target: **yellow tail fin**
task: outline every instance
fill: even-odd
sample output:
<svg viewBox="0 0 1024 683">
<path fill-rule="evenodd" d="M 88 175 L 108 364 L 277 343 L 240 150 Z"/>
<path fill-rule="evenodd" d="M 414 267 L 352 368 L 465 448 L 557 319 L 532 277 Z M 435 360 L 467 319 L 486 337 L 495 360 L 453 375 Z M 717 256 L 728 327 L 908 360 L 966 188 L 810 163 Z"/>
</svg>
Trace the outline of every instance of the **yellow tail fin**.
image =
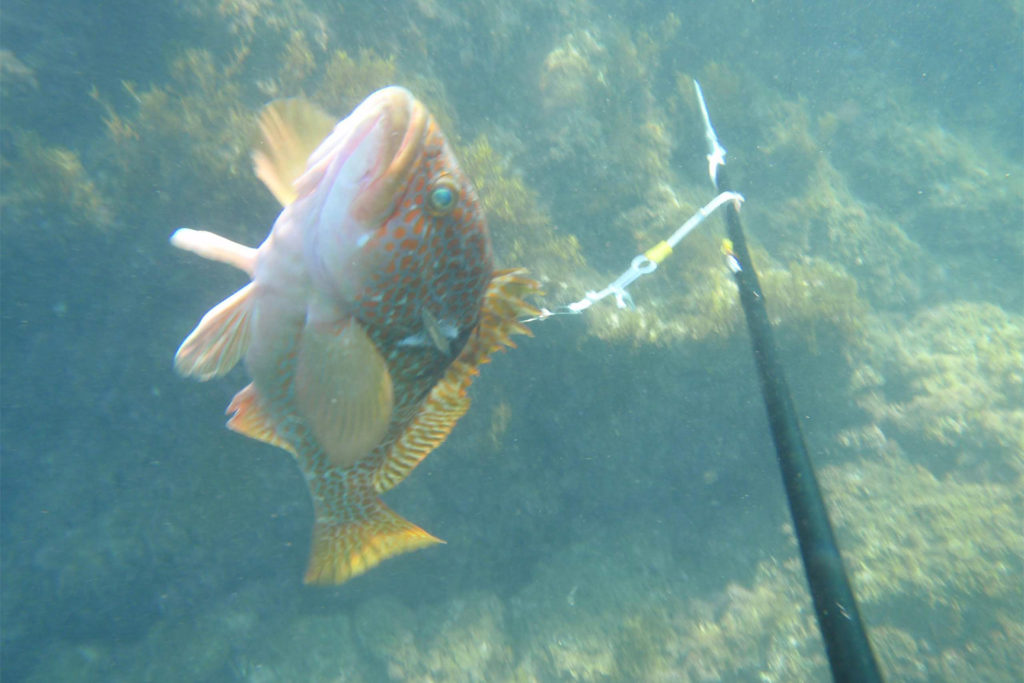
<svg viewBox="0 0 1024 683">
<path fill-rule="evenodd" d="M 305 583 L 326 584 L 339 584 L 372 568 L 387 558 L 434 544 L 443 542 L 400 516 L 387 507 L 371 490 L 366 490 L 357 505 L 332 506 L 332 516 L 318 515 L 314 526 L 310 560 L 305 578 Z M 356 496 L 343 496 L 348 499 Z"/>
</svg>

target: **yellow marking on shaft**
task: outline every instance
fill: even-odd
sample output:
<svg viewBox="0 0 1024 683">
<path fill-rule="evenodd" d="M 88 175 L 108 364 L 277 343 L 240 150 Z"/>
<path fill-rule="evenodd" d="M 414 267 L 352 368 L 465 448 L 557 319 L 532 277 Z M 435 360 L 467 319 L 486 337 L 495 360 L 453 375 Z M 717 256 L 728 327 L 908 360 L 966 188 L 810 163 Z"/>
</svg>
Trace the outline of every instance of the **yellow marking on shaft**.
<svg viewBox="0 0 1024 683">
<path fill-rule="evenodd" d="M 648 259 L 656 264 L 659 264 L 672 253 L 673 249 L 666 241 L 662 241 L 657 244 L 646 251 L 645 255 Z"/>
</svg>

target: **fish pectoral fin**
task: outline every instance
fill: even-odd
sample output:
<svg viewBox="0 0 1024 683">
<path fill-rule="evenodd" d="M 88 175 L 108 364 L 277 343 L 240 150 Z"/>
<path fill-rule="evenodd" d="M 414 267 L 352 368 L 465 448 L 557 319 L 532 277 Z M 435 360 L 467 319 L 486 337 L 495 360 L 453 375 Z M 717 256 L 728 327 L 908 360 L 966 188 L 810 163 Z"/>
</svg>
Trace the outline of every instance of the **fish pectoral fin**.
<svg viewBox="0 0 1024 683">
<path fill-rule="evenodd" d="M 174 363 L 176 371 L 183 376 L 194 376 L 203 381 L 225 374 L 235 366 L 247 350 L 251 336 L 251 300 L 255 285 L 251 283 L 206 313 L 197 326 L 181 345 L 175 355 Z"/>
<path fill-rule="evenodd" d="M 279 436 L 276 423 L 265 409 L 259 392 L 252 382 L 234 396 L 226 412 L 232 416 L 227 423 L 228 428 L 250 438 L 258 440 L 278 447 L 295 454 L 295 450 L 293 446 Z"/>
<path fill-rule="evenodd" d="M 173 233 L 170 239 L 172 245 L 180 249 L 194 253 L 204 258 L 232 265 L 252 276 L 255 268 L 257 254 L 257 250 L 243 245 L 211 232 L 195 230 L 187 228 L 180 228 Z"/>
<path fill-rule="evenodd" d="M 364 458 L 383 440 L 390 422 L 394 403 L 392 379 L 385 360 L 360 324 L 349 319 L 339 326 L 331 328 L 308 322 L 303 331 L 296 365 L 295 392 L 300 411 L 308 423 L 331 464 L 340 467 L 349 467 Z"/>
<path fill-rule="evenodd" d="M 283 206 L 287 206 L 298 197 L 294 181 L 304 173 L 310 155 L 334 128 L 335 120 L 310 101 L 300 98 L 289 98 L 272 101 L 265 106 L 259 115 L 259 137 L 252 154 L 256 174 Z"/>
<path fill-rule="evenodd" d="M 315 501 L 317 517 L 314 527 L 309 563 L 305 577 L 305 583 L 324 584 L 338 584 L 367 571 L 387 558 L 443 542 L 395 513 L 382 502 L 359 473 L 350 470 L 344 472 L 339 499 L 334 501 Z M 329 516 L 320 514 L 329 510 Z"/>
</svg>

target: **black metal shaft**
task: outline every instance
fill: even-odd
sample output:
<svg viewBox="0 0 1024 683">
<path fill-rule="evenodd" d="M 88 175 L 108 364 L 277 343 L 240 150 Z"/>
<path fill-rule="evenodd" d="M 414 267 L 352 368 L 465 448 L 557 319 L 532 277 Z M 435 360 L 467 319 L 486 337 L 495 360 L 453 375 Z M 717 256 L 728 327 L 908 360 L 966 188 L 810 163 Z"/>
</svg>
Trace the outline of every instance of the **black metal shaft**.
<svg viewBox="0 0 1024 683">
<path fill-rule="evenodd" d="M 740 268 L 735 275 L 750 336 L 763 395 L 802 558 L 813 601 L 834 679 L 844 683 L 871 683 L 882 679 L 861 619 L 855 598 L 849 583 L 784 375 L 757 275 L 752 264 L 737 209 L 731 204 L 726 207 L 727 230 Z M 720 191 L 729 190 L 723 167 L 719 168 L 717 182 Z"/>
</svg>

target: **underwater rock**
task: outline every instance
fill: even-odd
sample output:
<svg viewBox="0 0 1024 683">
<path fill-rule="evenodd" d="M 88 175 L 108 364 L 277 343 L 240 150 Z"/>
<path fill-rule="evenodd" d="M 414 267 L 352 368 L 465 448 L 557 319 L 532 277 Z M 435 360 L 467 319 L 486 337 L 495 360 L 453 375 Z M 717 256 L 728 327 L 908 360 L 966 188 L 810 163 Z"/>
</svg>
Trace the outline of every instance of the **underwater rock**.
<svg viewBox="0 0 1024 683">
<path fill-rule="evenodd" d="M 965 299 L 984 298 L 1014 310 L 1020 309 L 1024 295 L 1019 287 L 1006 287 L 1006 281 L 1019 280 L 1024 256 L 1024 196 L 1024 168 L 1019 159 L 1005 154 L 1005 140 L 992 141 L 984 132 L 953 131 L 901 102 L 887 116 L 878 120 L 867 133 L 856 136 L 842 135 L 834 155 L 851 188 L 860 197 L 868 197 L 899 225 L 902 231 L 925 250 L 933 265 L 925 284 L 946 295 Z M 956 293 L 950 292 L 950 283 L 956 283 Z"/>
<path fill-rule="evenodd" d="M 899 217 L 851 191 L 849 175 L 835 165 L 822 138 L 828 138 L 821 123 L 814 123 L 807 102 L 788 102 L 771 95 L 766 98 L 771 109 L 767 120 L 772 121 L 748 170 L 750 187 L 758 189 L 765 206 L 757 206 L 758 231 L 772 249 L 777 249 L 786 259 L 813 258 L 826 259 L 842 267 L 855 278 L 864 297 L 872 306 L 880 308 L 901 308 L 920 299 L 934 269 L 920 245 L 907 235 Z"/>
<path fill-rule="evenodd" d="M 1019 578 L 1024 568 L 1024 540 L 1018 534 L 1024 497 L 1017 486 L 992 483 L 960 482 L 950 478 L 939 479 L 920 466 L 908 462 L 893 442 L 888 443 L 884 454 L 852 464 L 827 468 L 821 474 L 830 499 L 830 509 L 840 533 L 857 593 L 868 606 L 898 596 L 905 606 L 913 605 L 924 614 L 933 609 L 945 610 L 941 631 L 954 631 L 967 627 L 954 616 L 963 605 L 992 600 L 1009 607 L 1024 598 Z M 912 620 L 903 626 L 912 628 L 914 616 L 905 610 L 898 618 Z M 959 634 L 945 633 L 950 638 Z"/>
</svg>

